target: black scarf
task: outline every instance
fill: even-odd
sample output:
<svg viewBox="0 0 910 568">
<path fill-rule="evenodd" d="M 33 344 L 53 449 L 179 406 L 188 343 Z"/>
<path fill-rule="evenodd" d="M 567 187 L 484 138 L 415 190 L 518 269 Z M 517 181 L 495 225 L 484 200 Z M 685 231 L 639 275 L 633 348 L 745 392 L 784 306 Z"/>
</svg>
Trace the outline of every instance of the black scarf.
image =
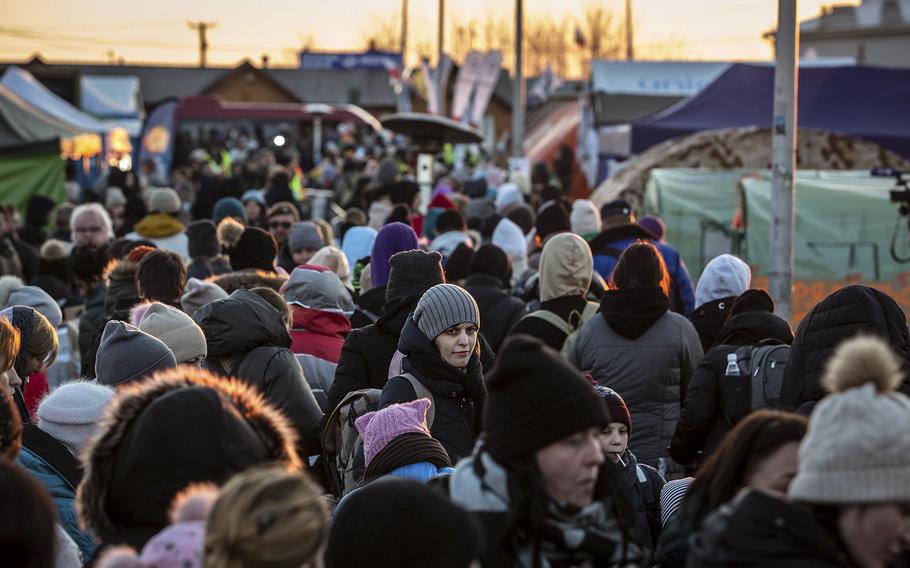
<svg viewBox="0 0 910 568">
<path fill-rule="evenodd" d="M 463 371 L 445 362 L 432 342 L 419 330 L 410 316 L 402 331 L 398 349 L 405 355 L 402 361 L 402 371 L 415 375 L 436 397 L 451 398 L 465 398 L 473 401 L 474 409 L 475 436 L 482 431 L 482 413 L 486 398 L 486 389 L 483 377 L 483 369 L 479 355 L 479 340 L 465 370 Z"/>
<path fill-rule="evenodd" d="M 669 307 L 669 300 L 659 286 L 619 290 L 608 290 L 601 299 L 601 315 L 612 330 L 623 337 L 633 340 L 638 338 L 654 325 L 667 311 Z"/>
</svg>

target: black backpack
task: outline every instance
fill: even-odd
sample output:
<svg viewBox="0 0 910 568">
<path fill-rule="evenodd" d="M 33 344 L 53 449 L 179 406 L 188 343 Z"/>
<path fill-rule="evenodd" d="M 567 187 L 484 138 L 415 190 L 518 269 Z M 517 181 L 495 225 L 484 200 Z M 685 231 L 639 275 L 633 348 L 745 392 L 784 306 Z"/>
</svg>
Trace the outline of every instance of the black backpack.
<svg viewBox="0 0 910 568">
<path fill-rule="evenodd" d="M 735 355 L 739 374 L 731 376 L 729 367 L 723 376 L 725 408 L 725 418 L 732 427 L 752 411 L 763 408 L 782 409 L 781 394 L 786 366 L 790 356 L 790 345 L 769 342 L 753 346 L 743 346 L 738 348 L 729 355 Z M 728 360 L 727 368 L 732 363 Z"/>
</svg>

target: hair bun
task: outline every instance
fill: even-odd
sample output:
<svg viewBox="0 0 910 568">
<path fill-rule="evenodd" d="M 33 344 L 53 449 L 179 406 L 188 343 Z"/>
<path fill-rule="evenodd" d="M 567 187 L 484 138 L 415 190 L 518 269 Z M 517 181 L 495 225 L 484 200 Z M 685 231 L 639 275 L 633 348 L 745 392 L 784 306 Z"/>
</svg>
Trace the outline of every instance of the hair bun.
<svg viewBox="0 0 910 568">
<path fill-rule="evenodd" d="M 840 343 L 828 364 L 822 383 L 828 391 L 834 393 L 842 392 L 868 384 L 873 384 L 880 393 L 892 392 L 901 384 L 903 377 L 900 364 L 893 350 L 880 338 L 872 336 L 859 336 Z"/>
</svg>

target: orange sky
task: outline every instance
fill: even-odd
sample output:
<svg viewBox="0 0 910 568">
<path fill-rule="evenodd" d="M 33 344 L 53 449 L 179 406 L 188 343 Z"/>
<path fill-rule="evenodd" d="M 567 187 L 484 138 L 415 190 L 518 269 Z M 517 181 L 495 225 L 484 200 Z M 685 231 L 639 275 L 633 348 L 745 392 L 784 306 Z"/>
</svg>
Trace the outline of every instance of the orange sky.
<svg viewBox="0 0 910 568">
<path fill-rule="evenodd" d="M 56 0 L 0 0 L 0 61 L 22 61 L 38 51 L 47 61 L 107 61 L 111 50 L 128 63 L 166 62 L 192 64 L 198 61 L 197 35 L 186 26 L 188 20 L 214 21 L 219 25 L 209 33 L 209 64 L 233 64 L 246 57 L 256 60 L 265 52 L 277 66 L 296 62 L 295 52 L 309 36 L 320 50 L 358 50 L 378 20 L 400 18 L 401 0 L 266 0 L 254 2 L 247 0 L 159 0 L 137 3 L 85 0 L 81 2 L 60 2 Z M 644 58 L 652 47 L 672 47 L 676 59 L 770 59 L 771 47 L 760 35 L 775 26 L 777 1 L 771 0 L 634 0 L 637 51 Z M 438 0 L 409 0 L 409 44 L 435 47 Z M 514 8 L 513 0 L 447 0 L 447 22 L 510 16 Z M 527 17 L 580 18 L 585 8 L 595 0 L 524 0 Z M 800 20 L 816 16 L 821 6 L 830 4 L 832 0 L 802 0 L 799 4 Z M 622 17 L 624 0 L 600 0 L 602 4 Z"/>
</svg>

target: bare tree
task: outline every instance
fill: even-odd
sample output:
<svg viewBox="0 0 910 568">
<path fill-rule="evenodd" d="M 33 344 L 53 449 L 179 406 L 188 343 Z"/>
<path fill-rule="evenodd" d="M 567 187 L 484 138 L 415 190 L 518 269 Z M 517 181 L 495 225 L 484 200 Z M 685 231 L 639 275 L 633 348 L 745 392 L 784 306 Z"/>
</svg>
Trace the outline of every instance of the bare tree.
<svg viewBox="0 0 910 568">
<path fill-rule="evenodd" d="M 564 17 L 562 21 L 557 22 L 545 17 L 539 17 L 528 21 L 525 26 L 524 50 L 526 55 L 527 67 L 526 73 L 531 76 L 539 75 L 549 66 L 560 76 L 565 77 L 568 73 L 569 53 L 571 45 L 570 34 L 570 21 Z"/>
<path fill-rule="evenodd" d="M 371 17 L 372 27 L 365 29 L 361 28 L 361 35 L 362 47 L 365 49 L 375 49 L 383 51 L 398 52 L 401 46 L 400 39 L 400 33 L 401 17 L 400 12 L 396 12 L 386 17 L 379 16 Z"/>
<path fill-rule="evenodd" d="M 619 59 L 624 55 L 625 42 L 623 20 L 603 6 L 591 1 L 585 8 L 583 20 L 576 24 L 581 37 L 578 37 L 578 54 L 582 75 L 586 77 L 590 75 L 591 61 L 598 59 Z"/>
</svg>

